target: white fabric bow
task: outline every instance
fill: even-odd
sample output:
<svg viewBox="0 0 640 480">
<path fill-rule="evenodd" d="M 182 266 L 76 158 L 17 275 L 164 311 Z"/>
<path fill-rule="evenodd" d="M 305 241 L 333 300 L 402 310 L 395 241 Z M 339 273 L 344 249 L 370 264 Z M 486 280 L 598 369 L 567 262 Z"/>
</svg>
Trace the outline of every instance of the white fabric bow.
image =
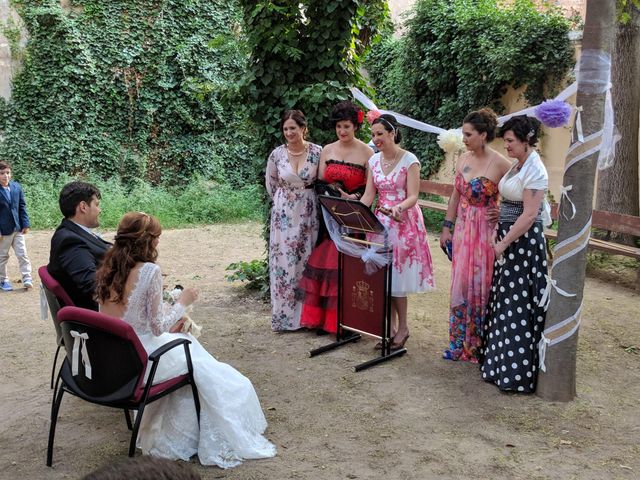
<svg viewBox="0 0 640 480">
<path fill-rule="evenodd" d="M 551 292 L 552 288 L 556 290 L 560 295 L 567 297 L 575 297 L 577 294 L 572 294 L 565 291 L 557 286 L 557 281 L 553 279 L 549 276 L 545 274 L 545 277 L 547 284 L 545 288 L 539 305 L 543 306 L 544 310 L 547 311 L 551 301 Z"/>
<path fill-rule="evenodd" d="M 572 212 L 571 217 L 567 217 L 564 212 L 564 208 L 562 208 L 563 215 L 565 219 L 570 220 L 574 218 L 576 214 L 576 209 L 575 205 L 569 196 L 568 192 L 572 190 L 572 185 L 564 186 L 564 185 L 560 187 L 561 197 L 560 201 L 562 206 L 564 203 L 564 198 L 568 201 L 571 206 Z"/>
<path fill-rule="evenodd" d="M 88 379 L 92 378 L 91 366 L 87 349 L 86 342 L 89 338 L 88 333 L 80 333 L 71 329 L 70 334 L 74 339 L 72 353 L 72 375 L 77 377 L 79 368 L 79 356 L 82 355 L 82 361 L 85 371 L 85 375 Z"/>
</svg>

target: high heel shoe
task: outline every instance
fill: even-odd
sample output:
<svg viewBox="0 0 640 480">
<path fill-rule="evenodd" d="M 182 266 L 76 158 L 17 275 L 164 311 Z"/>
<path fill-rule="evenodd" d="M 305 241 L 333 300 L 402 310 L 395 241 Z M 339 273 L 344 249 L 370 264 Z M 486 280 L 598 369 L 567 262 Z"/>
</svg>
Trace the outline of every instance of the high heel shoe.
<svg viewBox="0 0 640 480">
<path fill-rule="evenodd" d="M 402 339 L 398 341 L 397 339 L 397 335 L 395 336 L 393 340 L 390 348 L 392 351 L 397 350 L 404 348 L 404 346 L 410 335 L 408 332 Z"/>
<path fill-rule="evenodd" d="M 382 348 L 382 340 L 378 342 L 377 342 L 374 347 L 377 350 L 381 350 Z M 388 339 L 389 344 L 393 344 L 394 338 L 394 336 L 393 336 Z"/>
</svg>

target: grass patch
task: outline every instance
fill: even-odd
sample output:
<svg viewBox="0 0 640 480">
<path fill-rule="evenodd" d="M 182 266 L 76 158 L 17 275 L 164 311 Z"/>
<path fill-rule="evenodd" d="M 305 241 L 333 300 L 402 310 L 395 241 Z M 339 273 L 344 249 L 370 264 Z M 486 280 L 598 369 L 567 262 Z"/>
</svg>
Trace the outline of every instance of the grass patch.
<svg viewBox="0 0 640 480">
<path fill-rule="evenodd" d="M 248 220 L 261 220 L 263 208 L 259 185 L 253 185 L 237 188 L 196 177 L 186 185 L 171 187 L 157 187 L 143 181 L 138 181 L 131 185 L 125 185 L 115 180 L 108 181 L 96 178 L 82 179 L 96 185 L 102 193 L 102 213 L 100 219 L 102 229 L 114 229 L 123 215 L 131 211 L 143 211 L 157 217 L 164 228 L 176 228 L 215 223 L 230 223 Z M 42 174 L 23 175 L 19 180 L 23 187 L 27 203 L 27 207 L 33 229 L 51 229 L 58 225 L 62 217 L 58 204 L 59 193 L 63 186 L 74 178 L 67 176 L 61 176 L 56 179 Z"/>
</svg>

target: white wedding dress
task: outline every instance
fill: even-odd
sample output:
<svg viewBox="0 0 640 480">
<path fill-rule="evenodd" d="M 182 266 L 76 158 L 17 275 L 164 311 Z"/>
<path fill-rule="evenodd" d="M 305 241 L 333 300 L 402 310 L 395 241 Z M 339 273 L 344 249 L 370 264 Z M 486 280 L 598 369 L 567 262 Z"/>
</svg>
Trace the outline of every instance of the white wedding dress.
<svg viewBox="0 0 640 480">
<path fill-rule="evenodd" d="M 191 341 L 190 348 L 195 379 L 201 403 L 200 429 L 198 425 L 191 388 L 184 387 L 147 406 L 142 419 L 137 442 L 143 453 L 165 458 L 187 460 L 196 453 L 202 465 L 216 465 L 222 468 L 236 467 L 242 460 L 272 457 L 276 454 L 276 447 L 262 436 L 267 424 L 255 391 L 250 381 L 231 366 L 217 361 L 191 334 L 167 332 L 186 312 L 181 304 L 169 305 L 162 302 L 162 279 L 159 266 L 153 263 L 144 263 L 139 272 L 139 278 L 128 299 L 128 305 L 123 319 L 132 325 L 148 353 L 177 338 L 186 338 Z M 161 357 L 154 384 L 187 372 L 183 347 L 176 347 Z"/>
</svg>

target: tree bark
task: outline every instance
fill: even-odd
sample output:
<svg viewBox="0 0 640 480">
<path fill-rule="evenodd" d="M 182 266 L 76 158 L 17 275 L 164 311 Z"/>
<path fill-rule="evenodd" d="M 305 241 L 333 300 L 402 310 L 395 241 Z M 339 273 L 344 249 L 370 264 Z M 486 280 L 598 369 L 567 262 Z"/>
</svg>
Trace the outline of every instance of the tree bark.
<svg viewBox="0 0 640 480">
<path fill-rule="evenodd" d="M 617 145 L 614 164 L 609 168 L 599 173 L 599 182 L 597 200 L 597 208 L 601 210 L 639 216 L 639 187 L 638 172 L 639 160 L 638 156 L 640 120 L 640 9 L 631 5 L 631 20 L 625 24 L 618 24 L 612 63 L 612 91 L 615 114 L 615 122 L 622 136 Z M 612 238 L 620 243 L 633 244 L 633 236 L 613 233 Z"/>
<path fill-rule="evenodd" d="M 576 356 L 578 340 L 578 327 L 573 323 L 561 328 L 572 316 L 579 320 L 583 296 L 586 262 L 586 242 L 579 242 L 584 246 L 578 251 L 561 261 L 559 253 L 564 253 L 563 242 L 577 237 L 580 232 L 585 232 L 588 237 L 593 201 L 595 177 L 598 151 L 575 163 L 564 172 L 563 186 L 572 185 L 571 198 L 575 205 L 577 212 L 574 218 L 569 220 L 560 215 L 558 235 L 558 242 L 554 250 L 555 263 L 551 275 L 559 288 L 576 296 L 569 297 L 560 295 L 554 288 L 551 293 L 551 302 L 547 314 L 545 328 L 545 337 L 550 339 L 560 331 L 564 330 L 568 337 L 553 345 L 549 345 L 546 350 L 546 372 L 539 371 L 537 395 L 548 401 L 572 401 L 576 394 Z M 582 43 L 583 51 L 594 50 L 611 54 L 613 45 L 616 8 L 616 0 L 587 0 L 586 17 Z M 605 94 L 585 94 L 584 76 L 579 78 L 576 104 L 582 107 L 582 124 L 585 137 L 602 129 L 604 117 L 604 106 Z M 581 58 L 581 64 L 584 59 L 584 54 Z"/>
</svg>

